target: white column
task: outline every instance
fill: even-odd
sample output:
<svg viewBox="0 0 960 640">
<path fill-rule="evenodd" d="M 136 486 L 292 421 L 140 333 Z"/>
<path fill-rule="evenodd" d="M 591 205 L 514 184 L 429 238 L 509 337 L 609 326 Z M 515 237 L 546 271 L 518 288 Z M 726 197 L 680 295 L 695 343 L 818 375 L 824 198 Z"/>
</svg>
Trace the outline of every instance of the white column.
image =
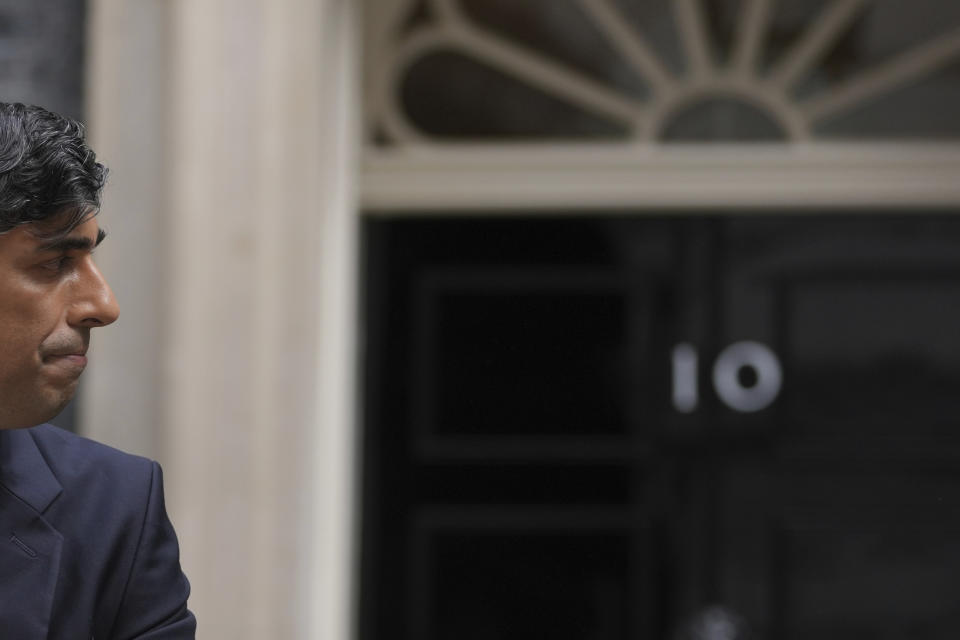
<svg viewBox="0 0 960 640">
<path fill-rule="evenodd" d="M 104 225 L 115 229 L 100 258 L 121 299 L 123 322 L 102 334 L 81 418 L 88 434 L 135 447 L 164 463 L 169 510 L 180 535 L 183 563 L 195 590 L 191 601 L 204 638 L 316 638 L 348 640 L 352 594 L 354 437 L 355 151 L 358 129 L 355 4 L 346 0 L 187 0 L 132 3 L 121 0 L 93 1 L 91 129 L 96 150 L 116 170 L 103 212 Z M 148 279 L 128 266 L 138 255 L 153 256 Z M 157 117 L 135 116 L 130 109 L 147 100 Z M 156 50 L 145 51 L 144 38 L 157 40 Z M 162 18 L 156 22 L 142 18 L 149 10 Z M 125 171 L 138 175 L 131 183 L 123 179 Z"/>
<path fill-rule="evenodd" d="M 81 383 L 80 423 L 86 434 L 129 451 L 156 458 L 161 456 L 159 435 L 164 406 L 160 361 L 164 335 L 166 218 L 170 187 L 166 141 L 170 127 L 168 91 L 170 35 L 168 25 L 169 4 L 163 0 L 144 0 L 132 3 L 119 0 L 99 0 L 90 3 L 88 19 L 87 108 L 88 137 L 100 160 L 111 168 L 104 194 L 100 223 L 111 236 L 97 251 L 97 259 L 111 283 L 121 307 L 121 319 L 107 330 L 93 331 L 90 366 Z"/>
</svg>

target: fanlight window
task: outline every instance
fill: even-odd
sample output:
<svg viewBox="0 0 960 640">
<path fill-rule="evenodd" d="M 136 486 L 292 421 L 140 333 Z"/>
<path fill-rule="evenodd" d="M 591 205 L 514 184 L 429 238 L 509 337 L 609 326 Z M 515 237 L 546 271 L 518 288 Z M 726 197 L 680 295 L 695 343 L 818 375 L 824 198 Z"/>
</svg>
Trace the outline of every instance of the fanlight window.
<svg viewBox="0 0 960 640">
<path fill-rule="evenodd" d="M 789 141 L 856 139 L 942 139 L 960 136 L 960 3 L 934 0 L 537 0 L 412 0 L 395 4 L 391 22 L 380 29 L 370 51 L 367 91 L 371 140 L 380 145 L 487 140 L 573 140 L 623 142 Z"/>
</svg>

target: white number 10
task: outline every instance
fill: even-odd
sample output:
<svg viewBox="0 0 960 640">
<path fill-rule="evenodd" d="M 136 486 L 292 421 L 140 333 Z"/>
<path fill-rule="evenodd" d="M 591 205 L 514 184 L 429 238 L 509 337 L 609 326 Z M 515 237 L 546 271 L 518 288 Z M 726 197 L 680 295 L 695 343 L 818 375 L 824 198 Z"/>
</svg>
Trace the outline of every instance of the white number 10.
<svg viewBox="0 0 960 640">
<path fill-rule="evenodd" d="M 730 345 L 721 352 L 714 363 L 712 381 L 718 397 L 731 409 L 741 412 L 753 412 L 762 410 L 772 404 L 778 395 L 782 385 L 782 371 L 780 363 L 773 351 L 761 343 L 750 341 L 742 341 Z M 698 355 L 696 349 L 688 343 L 681 343 L 674 347 L 672 354 L 673 376 L 672 394 L 674 407 L 680 412 L 689 413 L 695 411 L 699 403 L 698 376 Z M 745 386 L 740 378 L 740 371 L 745 368 L 752 368 L 756 378 L 755 384 Z"/>
</svg>

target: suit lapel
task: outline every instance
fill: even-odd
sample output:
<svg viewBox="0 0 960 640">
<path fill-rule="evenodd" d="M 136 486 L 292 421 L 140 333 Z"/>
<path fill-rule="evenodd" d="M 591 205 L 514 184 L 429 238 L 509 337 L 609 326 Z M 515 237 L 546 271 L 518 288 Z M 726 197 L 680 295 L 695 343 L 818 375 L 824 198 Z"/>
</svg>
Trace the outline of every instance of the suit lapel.
<svg viewBox="0 0 960 640">
<path fill-rule="evenodd" d="M 56 584 L 59 575 L 62 537 L 41 515 L 63 490 L 27 430 L 0 430 L 0 628 L 6 638 L 46 638 Z"/>
</svg>

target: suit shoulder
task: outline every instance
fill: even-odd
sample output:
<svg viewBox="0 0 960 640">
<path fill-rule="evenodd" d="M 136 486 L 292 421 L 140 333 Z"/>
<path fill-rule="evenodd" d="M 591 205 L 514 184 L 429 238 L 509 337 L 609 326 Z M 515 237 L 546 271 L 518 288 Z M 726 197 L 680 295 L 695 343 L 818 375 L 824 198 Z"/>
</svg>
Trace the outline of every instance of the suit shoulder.
<svg viewBox="0 0 960 640">
<path fill-rule="evenodd" d="M 99 478 L 113 483 L 117 481 L 139 481 L 135 484 L 149 479 L 152 473 L 153 462 L 146 458 L 128 453 L 48 424 L 44 424 L 28 430 L 43 457 L 53 472 L 65 486 L 71 484 L 71 480 L 82 479 L 86 481 Z"/>
</svg>

